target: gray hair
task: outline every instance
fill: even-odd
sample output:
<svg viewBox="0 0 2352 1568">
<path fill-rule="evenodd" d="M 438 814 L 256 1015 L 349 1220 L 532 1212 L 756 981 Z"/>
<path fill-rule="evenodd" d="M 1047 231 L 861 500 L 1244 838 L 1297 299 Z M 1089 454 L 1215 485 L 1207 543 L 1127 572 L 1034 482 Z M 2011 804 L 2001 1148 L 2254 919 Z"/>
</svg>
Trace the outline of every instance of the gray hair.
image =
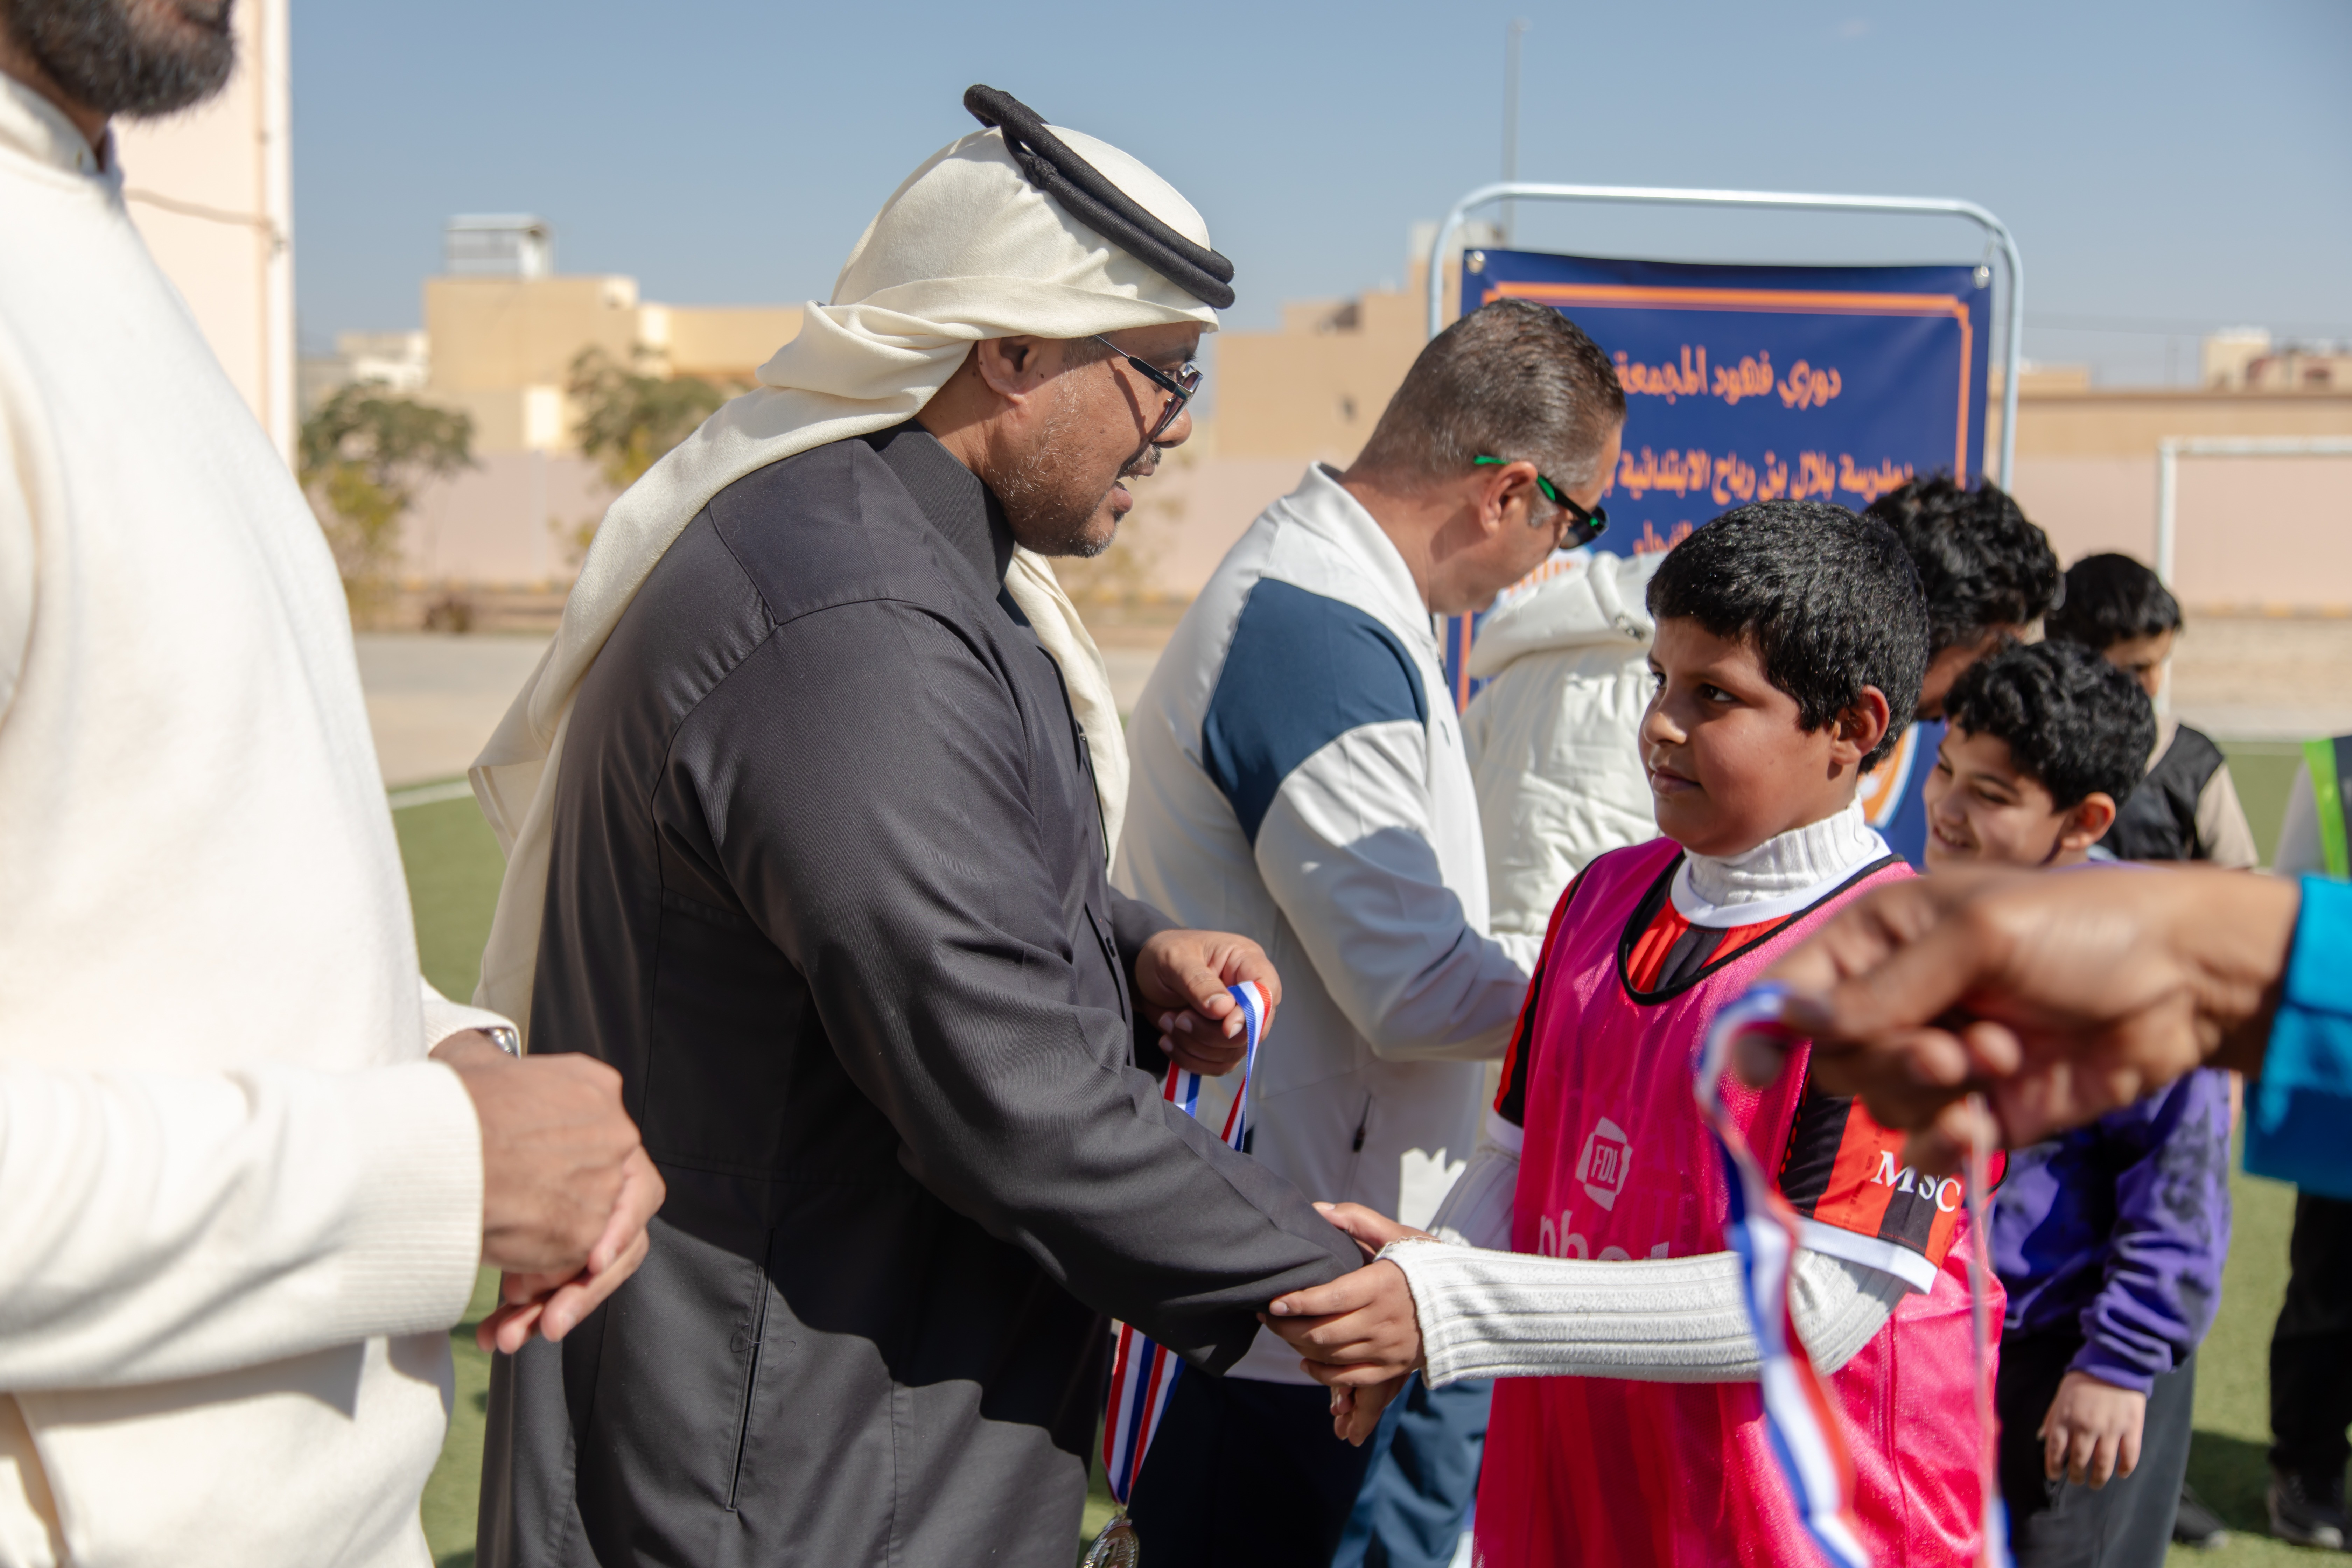
<svg viewBox="0 0 2352 1568">
<path fill-rule="evenodd" d="M 1549 479 L 1580 488 L 1595 480 L 1607 436 L 1625 418 L 1625 398 L 1610 359 L 1580 329 L 1556 310 L 1523 299 L 1493 300 L 1453 323 L 1423 348 L 1390 402 L 1354 466 L 1391 475 L 1440 477 L 1468 471 L 1481 455 L 1532 463 Z"/>
</svg>

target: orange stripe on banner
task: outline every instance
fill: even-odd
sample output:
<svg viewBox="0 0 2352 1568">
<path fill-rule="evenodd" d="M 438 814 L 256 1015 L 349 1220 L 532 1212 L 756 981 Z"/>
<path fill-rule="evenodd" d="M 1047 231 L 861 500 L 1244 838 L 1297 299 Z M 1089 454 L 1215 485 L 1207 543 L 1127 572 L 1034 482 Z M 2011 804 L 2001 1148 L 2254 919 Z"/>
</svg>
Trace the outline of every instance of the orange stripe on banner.
<svg viewBox="0 0 2352 1568">
<path fill-rule="evenodd" d="M 1486 299 L 1505 296 L 1530 298 L 1555 303 L 1593 303 L 1625 308 L 1668 305 L 1684 309 L 1827 314 L 1937 315 L 1965 318 L 1969 307 L 1956 296 L 1792 289 L 1785 290 L 1503 281 L 1488 287 Z"/>
<path fill-rule="evenodd" d="M 1528 282 L 1502 282 L 1487 285 L 1481 304 L 1501 298 L 1524 298 L 1557 305 L 1579 304 L 1617 309 L 1665 308 L 1698 310 L 1836 315 L 1943 316 L 1956 321 L 1962 333 L 1954 473 L 1964 484 L 1972 466 L 1968 461 L 1973 338 L 1971 307 L 1957 296 L 1914 294 Z"/>
</svg>

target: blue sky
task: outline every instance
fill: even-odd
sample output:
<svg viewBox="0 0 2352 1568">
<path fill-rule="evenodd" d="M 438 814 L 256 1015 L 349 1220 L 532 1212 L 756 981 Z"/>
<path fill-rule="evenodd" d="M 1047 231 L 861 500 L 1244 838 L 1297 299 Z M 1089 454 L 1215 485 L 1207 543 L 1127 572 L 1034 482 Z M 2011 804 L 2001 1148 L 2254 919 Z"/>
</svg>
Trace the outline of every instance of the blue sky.
<svg viewBox="0 0 2352 1568">
<path fill-rule="evenodd" d="M 1191 196 L 1239 269 L 1231 327 L 1271 326 L 1284 299 L 1338 296 L 1402 279 L 1407 228 L 1498 173 L 1505 24 L 1528 16 L 1520 170 L 1526 179 L 1962 195 L 1990 206 L 2016 231 L 2028 265 L 2029 356 L 2095 362 L 2105 380 L 2150 381 L 2192 369 L 2196 331 L 2224 322 L 2352 339 L 2352 7 L 2336 0 L 1927 5 L 1667 3 L 1584 5 L 1046 4 L 815 5 L 731 0 L 407 0 L 397 5 L 299 0 L 294 9 L 296 237 L 299 321 L 306 345 L 323 346 L 338 330 L 417 325 L 419 280 L 439 266 L 439 224 L 454 212 L 535 211 L 554 223 L 560 269 L 633 273 L 649 299 L 685 303 L 795 302 L 827 293 L 841 259 L 883 196 L 928 153 L 970 128 L 961 91 L 984 80 L 1145 159 Z M 1982 242 L 1960 223 L 1520 208 L 1522 245 L 1691 260 L 1974 260 Z"/>
</svg>

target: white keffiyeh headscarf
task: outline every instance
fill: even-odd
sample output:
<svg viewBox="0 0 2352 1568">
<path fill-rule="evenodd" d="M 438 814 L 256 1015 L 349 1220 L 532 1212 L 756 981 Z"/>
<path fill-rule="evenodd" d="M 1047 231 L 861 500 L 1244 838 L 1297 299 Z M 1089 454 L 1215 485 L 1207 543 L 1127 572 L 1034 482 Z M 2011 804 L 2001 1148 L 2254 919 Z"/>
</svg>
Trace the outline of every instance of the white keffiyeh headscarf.
<svg viewBox="0 0 2352 1568">
<path fill-rule="evenodd" d="M 641 584 L 690 521 L 725 487 L 763 467 L 811 448 L 895 426 L 916 415 L 961 365 L 973 342 L 1018 334 L 1065 340 L 1188 321 L 1214 331 L 1215 311 L 1076 220 L 1029 183 L 996 129 L 967 135 L 928 159 L 889 198 L 852 252 L 827 305 L 809 304 L 801 333 L 759 370 L 759 387 L 728 403 L 611 504 L 567 601 L 554 641 L 468 774 L 508 860 L 475 1000 L 527 1027 L 547 881 L 556 782 L 569 719 L 581 682 Z M 1117 844 L 1128 779 L 1124 742 L 1101 657 L 1045 560 L 1018 550 L 1005 584 L 1059 666 L 1090 745 L 1110 844 Z M 1203 247 L 1210 239 L 1198 212 L 1156 174 L 1116 147 L 1058 127 L 1059 138 L 1161 222 Z"/>
</svg>

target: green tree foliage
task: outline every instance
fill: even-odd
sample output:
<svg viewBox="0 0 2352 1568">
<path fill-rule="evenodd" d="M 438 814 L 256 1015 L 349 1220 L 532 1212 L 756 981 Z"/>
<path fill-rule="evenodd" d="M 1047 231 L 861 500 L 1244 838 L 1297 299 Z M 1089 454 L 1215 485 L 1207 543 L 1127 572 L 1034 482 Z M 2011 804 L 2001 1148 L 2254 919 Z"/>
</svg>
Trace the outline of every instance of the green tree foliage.
<svg viewBox="0 0 2352 1568">
<path fill-rule="evenodd" d="M 378 386 L 356 384 L 341 388 L 304 421 L 299 437 L 299 476 L 333 551 L 355 623 L 373 620 L 389 596 L 399 544 L 399 523 L 425 483 L 471 466 L 472 419 L 467 415 L 386 394 Z"/>
<path fill-rule="evenodd" d="M 625 489 L 685 438 L 731 395 L 730 390 L 698 376 L 664 377 L 618 363 L 600 348 L 590 347 L 573 359 L 566 389 L 580 413 L 574 432 L 583 454 L 598 460 L 604 478 L 616 490 Z"/>
</svg>

